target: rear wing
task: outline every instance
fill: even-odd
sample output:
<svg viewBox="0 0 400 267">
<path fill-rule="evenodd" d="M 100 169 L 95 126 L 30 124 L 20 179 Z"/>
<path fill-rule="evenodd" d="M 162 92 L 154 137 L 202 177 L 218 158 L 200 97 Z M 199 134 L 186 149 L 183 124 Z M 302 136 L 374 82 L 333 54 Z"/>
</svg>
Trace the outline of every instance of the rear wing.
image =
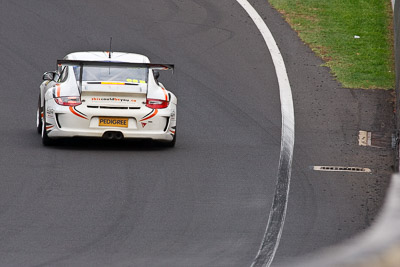
<svg viewBox="0 0 400 267">
<path fill-rule="evenodd" d="M 57 60 L 57 65 L 79 66 L 103 66 L 107 67 L 110 66 L 114 66 L 140 68 L 146 68 L 158 70 L 174 70 L 174 64 L 167 64 L 145 63 L 133 63 L 123 62 L 101 61 L 91 61 L 71 60 Z"/>
<path fill-rule="evenodd" d="M 82 87 L 82 82 L 83 70 L 84 66 L 92 66 L 107 67 L 111 66 L 120 67 L 143 68 L 147 68 L 155 70 L 170 70 L 174 71 L 174 64 L 167 64 L 145 63 L 132 63 L 124 62 L 102 61 L 92 61 L 72 60 L 57 60 L 57 64 L 58 66 L 62 65 L 67 66 L 80 66 L 79 90 L 81 93 Z"/>
</svg>

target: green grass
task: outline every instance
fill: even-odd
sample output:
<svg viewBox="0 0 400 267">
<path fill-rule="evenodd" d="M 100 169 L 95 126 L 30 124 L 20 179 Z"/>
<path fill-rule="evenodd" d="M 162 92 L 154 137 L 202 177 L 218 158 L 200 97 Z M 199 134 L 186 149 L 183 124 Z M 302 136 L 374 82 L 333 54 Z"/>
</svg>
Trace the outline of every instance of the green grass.
<svg viewBox="0 0 400 267">
<path fill-rule="evenodd" d="M 373 89 L 377 88 L 388 89 L 393 89 L 395 81 L 393 43 L 392 11 L 390 0 L 269 0 L 273 7 L 282 13 L 287 22 L 297 31 L 301 39 L 310 46 L 312 50 L 326 62 L 324 65 L 329 67 L 332 73 L 343 86 L 349 88 L 358 88 Z M 359 39 L 353 38 L 360 35 Z"/>
</svg>

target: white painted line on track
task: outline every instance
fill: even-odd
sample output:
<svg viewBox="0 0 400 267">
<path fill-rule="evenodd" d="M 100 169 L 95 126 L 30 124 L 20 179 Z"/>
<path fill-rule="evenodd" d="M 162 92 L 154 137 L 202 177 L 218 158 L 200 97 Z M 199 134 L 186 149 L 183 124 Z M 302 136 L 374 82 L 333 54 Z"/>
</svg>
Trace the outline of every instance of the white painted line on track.
<svg viewBox="0 0 400 267">
<path fill-rule="evenodd" d="M 270 266 L 273 260 L 280 241 L 287 210 L 287 204 L 289 193 L 292 161 L 293 157 L 295 131 L 294 124 L 294 111 L 291 87 L 289 81 L 283 58 L 272 34 L 262 18 L 247 0 L 236 0 L 248 14 L 254 22 L 263 37 L 271 55 L 274 64 L 279 86 L 280 99 L 281 103 L 282 122 L 281 143 L 281 147 L 276 187 L 273 201 L 264 237 L 257 255 L 251 266 Z"/>
</svg>

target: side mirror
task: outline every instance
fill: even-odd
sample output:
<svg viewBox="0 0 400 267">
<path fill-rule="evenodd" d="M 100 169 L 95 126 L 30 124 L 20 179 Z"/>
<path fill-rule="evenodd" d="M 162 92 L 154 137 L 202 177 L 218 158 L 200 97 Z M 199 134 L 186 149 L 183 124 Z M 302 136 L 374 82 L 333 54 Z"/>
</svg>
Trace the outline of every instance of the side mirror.
<svg viewBox="0 0 400 267">
<path fill-rule="evenodd" d="M 57 74 L 57 72 L 45 72 L 42 77 L 42 79 L 46 81 L 50 81 L 54 80 Z"/>
<path fill-rule="evenodd" d="M 154 77 L 154 79 L 157 81 L 160 76 L 160 72 L 155 70 L 153 71 Z"/>
</svg>

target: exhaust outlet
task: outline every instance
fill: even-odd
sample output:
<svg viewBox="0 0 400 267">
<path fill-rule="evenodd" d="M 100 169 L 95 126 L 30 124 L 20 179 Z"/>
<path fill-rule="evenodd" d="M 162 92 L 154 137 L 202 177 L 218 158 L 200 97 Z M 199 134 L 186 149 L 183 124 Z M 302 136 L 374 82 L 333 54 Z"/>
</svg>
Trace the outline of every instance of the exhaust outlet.
<svg viewBox="0 0 400 267">
<path fill-rule="evenodd" d="M 103 138 L 109 140 L 115 139 L 114 138 L 114 133 L 112 132 L 106 132 L 105 134 L 104 132 Z"/>
<path fill-rule="evenodd" d="M 116 140 L 119 140 L 123 139 L 123 134 L 120 132 L 115 132 L 114 137 Z"/>
<path fill-rule="evenodd" d="M 108 131 L 103 134 L 103 138 L 107 140 L 120 140 L 124 138 L 123 134 L 120 132 Z"/>
</svg>

